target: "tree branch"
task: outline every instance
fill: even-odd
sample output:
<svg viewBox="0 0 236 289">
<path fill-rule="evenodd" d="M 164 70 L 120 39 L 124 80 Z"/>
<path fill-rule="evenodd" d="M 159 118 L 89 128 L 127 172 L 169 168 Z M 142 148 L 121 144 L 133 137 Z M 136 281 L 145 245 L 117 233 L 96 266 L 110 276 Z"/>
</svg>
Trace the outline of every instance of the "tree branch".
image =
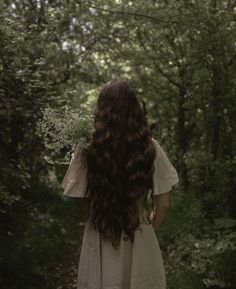
<svg viewBox="0 0 236 289">
<path fill-rule="evenodd" d="M 142 37 L 140 31 L 138 31 L 138 38 L 139 40 L 141 45 L 144 49 L 149 55 L 152 59 L 153 62 L 155 66 L 154 66 L 156 70 L 160 73 L 171 83 L 175 86 L 179 88 L 181 88 L 181 84 L 172 79 L 168 74 L 164 72 L 162 68 L 157 63 L 155 59 L 151 56 L 144 43 L 142 39 Z M 149 40 L 150 42 L 150 39 Z"/>
<path fill-rule="evenodd" d="M 167 22 L 159 19 L 153 16 L 148 15 L 144 14 L 131 12 L 118 10 L 111 10 L 95 6 L 94 5 L 85 3 L 84 6 L 86 6 L 93 9 L 109 13 L 125 15 L 126 16 L 132 16 L 136 17 L 145 18 L 153 21 L 159 23 L 167 23 Z M 173 21 L 170 23 L 168 22 L 169 24 L 175 24 L 179 22 Z"/>
</svg>

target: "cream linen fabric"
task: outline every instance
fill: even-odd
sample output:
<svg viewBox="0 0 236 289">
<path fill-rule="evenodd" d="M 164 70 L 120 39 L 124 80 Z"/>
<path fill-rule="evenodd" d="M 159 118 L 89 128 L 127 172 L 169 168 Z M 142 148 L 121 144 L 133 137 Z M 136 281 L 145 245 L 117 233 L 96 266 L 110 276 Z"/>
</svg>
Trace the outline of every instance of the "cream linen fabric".
<svg viewBox="0 0 236 289">
<path fill-rule="evenodd" d="M 81 159 L 81 153 L 79 145 L 77 145 L 73 153 L 72 154 L 69 166 L 61 184 L 61 186 L 64 190 L 63 194 L 70 197 L 84 197 L 84 195 L 87 185 L 87 181 L 86 177 L 87 173 L 87 169 L 85 165 L 82 163 Z"/>
<path fill-rule="evenodd" d="M 119 248 L 115 250 L 109 242 L 104 242 L 98 232 L 94 229 L 89 219 L 85 224 L 84 232 L 79 263 L 77 289 L 166 289 L 166 280 L 163 261 L 157 237 L 151 224 L 146 224 L 147 217 L 142 214 L 140 229 L 136 231 L 133 245 L 130 240 L 125 241 L 121 237 L 121 242 Z M 157 141 L 152 139 L 157 152 L 154 164 L 155 169 L 153 174 L 154 190 L 154 194 L 161 194 L 170 191 L 173 185 L 177 184 L 179 180 L 177 173 L 166 154 Z M 86 178 L 86 167 L 81 164 L 80 148 L 77 146 L 72 156 L 70 164 L 65 176 L 61 184 L 64 190 L 64 195 L 71 197 L 83 197 L 87 185 Z M 122 236 L 125 236 L 123 231 Z"/>
<path fill-rule="evenodd" d="M 171 187 L 179 182 L 179 180 L 178 175 L 176 171 L 176 170 L 170 161 L 167 155 L 163 149 L 155 139 L 152 139 L 155 145 L 157 151 L 156 158 L 154 162 L 154 166 L 155 168 L 153 176 L 154 188 L 154 195 L 162 194 L 163 193 L 168 192 L 173 188 Z"/>
</svg>

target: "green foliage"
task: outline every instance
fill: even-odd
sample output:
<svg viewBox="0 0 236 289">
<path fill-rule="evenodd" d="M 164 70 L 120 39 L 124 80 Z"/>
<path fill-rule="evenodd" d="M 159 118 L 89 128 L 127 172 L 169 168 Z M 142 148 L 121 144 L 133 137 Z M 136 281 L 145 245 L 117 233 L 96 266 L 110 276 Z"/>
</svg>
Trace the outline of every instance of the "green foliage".
<svg viewBox="0 0 236 289">
<path fill-rule="evenodd" d="M 19 289 L 28 288 L 56 288 L 61 285 L 61 278 L 62 270 L 68 270 L 73 265 L 71 262 L 75 253 L 78 249 L 81 232 L 78 228 L 79 215 L 76 206 L 68 202 L 62 202 L 56 191 L 49 190 L 45 185 L 39 185 L 33 200 L 37 203 L 36 207 L 31 205 L 31 201 L 23 204 L 31 210 L 29 215 L 21 213 L 18 217 L 25 218 L 23 224 L 22 220 L 17 231 L 8 231 L 8 238 L 3 237 L 0 251 L 1 259 L 0 267 L 2 272 L 1 281 L 1 288 L 15 288 Z M 69 212 L 65 216 L 65 211 Z"/>
<path fill-rule="evenodd" d="M 189 176 L 190 186 L 190 191 L 200 198 L 202 202 L 205 209 L 204 216 L 211 219 L 219 217 L 225 213 L 225 207 L 231 207 L 232 203 L 234 202 L 234 198 L 232 193 L 235 182 L 233 175 L 233 171 L 235 171 L 236 167 L 236 158 L 233 156 L 225 155 L 216 159 L 210 154 L 205 151 L 199 149 L 194 149 L 186 153 L 186 162 Z M 230 210 L 231 215 L 233 215 L 233 206 Z"/>
<path fill-rule="evenodd" d="M 94 132 L 93 125 L 93 115 L 89 115 L 89 114 L 77 109 L 72 110 L 67 104 L 57 109 L 48 107 L 44 109 L 42 119 L 38 122 L 39 134 L 43 138 L 46 149 L 46 154 L 45 159 L 48 163 L 53 164 L 68 164 L 69 160 L 70 160 L 71 152 L 74 148 L 76 144 L 80 144 L 82 146 L 86 146 L 86 139 Z"/>
<path fill-rule="evenodd" d="M 188 195 L 184 196 L 178 191 L 174 190 L 170 195 L 171 205 L 167 216 L 162 225 L 156 232 L 164 258 L 167 275 L 167 281 L 169 288 L 173 289 L 184 288 L 231 288 L 230 286 L 235 283 L 235 271 L 236 265 L 235 261 L 236 249 L 236 233 L 235 235 L 236 220 L 226 216 L 215 219 L 211 222 L 203 217 L 204 207 L 198 199 L 193 195 Z"/>
<path fill-rule="evenodd" d="M 180 239 L 175 243 L 176 249 L 176 261 L 180 267 L 201 276 L 202 280 L 207 288 L 212 286 L 216 286 L 220 288 L 228 288 L 233 280 L 233 274 L 225 274 L 225 272 L 229 272 L 233 269 L 231 266 L 235 258 L 236 240 L 236 234 L 232 232 L 227 233 L 223 232 L 220 235 L 219 231 L 216 231 L 216 234 L 211 234 L 207 233 L 203 234 L 201 238 L 195 238 L 192 234 L 184 235 L 180 236 Z M 222 267 L 224 269 L 222 272 Z"/>
<path fill-rule="evenodd" d="M 199 275 L 191 271 L 183 270 L 179 270 L 179 269 L 172 273 L 170 273 L 167 277 L 169 278 L 167 279 L 168 285 L 168 289 L 190 289 L 188 288 L 195 289 L 204 289 L 205 287 Z"/>
</svg>

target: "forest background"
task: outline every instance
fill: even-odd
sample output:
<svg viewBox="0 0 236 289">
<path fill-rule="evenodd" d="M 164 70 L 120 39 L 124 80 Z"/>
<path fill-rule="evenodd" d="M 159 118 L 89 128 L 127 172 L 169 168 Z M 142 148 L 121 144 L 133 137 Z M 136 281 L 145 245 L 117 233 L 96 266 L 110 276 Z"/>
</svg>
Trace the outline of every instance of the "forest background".
<svg viewBox="0 0 236 289">
<path fill-rule="evenodd" d="M 236 117 L 236 51 L 235 0 L 180 0 L 138 1 L 100 0 L 93 1 L 31 0 L 5 1 L 0 3 L 0 155 L 1 171 L 0 194 L 1 238 L 0 261 L 0 287 L 6 289 L 76 289 L 77 269 L 83 224 L 78 208 L 73 200 L 63 197 L 59 184 L 66 169 L 63 159 L 76 137 L 83 137 L 91 130 L 89 119 L 102 84 L 113 78 L 125 78 L 129 80 L 146 110 L 153 134 L 167 151 L 172 162 L 179 173 L 180 183 L 170 194 L 171 205 L 167 216 L 157 233 L 165 264 L 169 289 L 236 288 L 236 194 L 236 134 L 235 129 Z M 73 135 L 73 129 L 78 126 L 77 134 Z"/>
</svg>

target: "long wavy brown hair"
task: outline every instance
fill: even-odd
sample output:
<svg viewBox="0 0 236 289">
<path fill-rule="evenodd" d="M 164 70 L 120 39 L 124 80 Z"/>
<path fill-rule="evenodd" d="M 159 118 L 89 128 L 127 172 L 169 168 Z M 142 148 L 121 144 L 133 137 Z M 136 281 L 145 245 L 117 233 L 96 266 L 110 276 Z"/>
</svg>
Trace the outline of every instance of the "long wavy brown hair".
<svg viewBox="0 0 236 289">
<path fill-rule="evenodd" d="M 120 242 L 122 230 L 127 234 L 123 239 L 134 241 L 134 235 L 140 224 L 140 201 L 144 208 L 148 206 L 147 197 L 150 190 L 153 191 L 153 185 L 152 176 L 154 168 L 154 159 L 156 155 L 156 151 L 154 146 L 144 110 L 134 92 L 131 88 L 127 81 L 120 79 L 115 79 L 107 82 L 102 88 L 98 97 L 94 113 L 94 132 L 88 141 L 88 146 L 82 150 L 83 161 L 87 164 L 87 179 L 88 183 L 85 195 L 90 205 L 90 219 L 96 229 L 102 234 L 104 241 L 110 241 L 115 249 L 117 248 Z"/>
</svg>

